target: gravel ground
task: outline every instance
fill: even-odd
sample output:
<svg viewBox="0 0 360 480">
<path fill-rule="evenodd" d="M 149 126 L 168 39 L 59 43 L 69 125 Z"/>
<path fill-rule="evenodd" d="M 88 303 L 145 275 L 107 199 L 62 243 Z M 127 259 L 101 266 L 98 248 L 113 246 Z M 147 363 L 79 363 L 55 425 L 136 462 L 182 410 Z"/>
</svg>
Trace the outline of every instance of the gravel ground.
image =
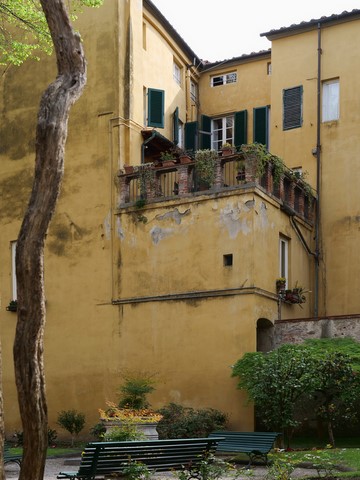
<svg viewBox="0 0 360 480">
<path fill-rule="evenodd" d="M 57 475 L 61 471 L 76 471 L 80 462 L 80 458 L 61 458 L 47 459 L 44 480 L 55 480 Z M 250 477 L 245 475 L 241 475 L 237 478 L 250 480 L 252 479 L 259 480 L 264 478 L 267 472 L 267 468 L 262 466 L 254 466 L 252 469 L 253 473 Z M 6 479 L 18 479 L 19 473 L 19 468 L 16 464 L 12 463 L 6 465 L 5 469 L 6 475 Z M 312 476 L 316 475 L 316 470 L 306 468 L 298 468 L 292 473 L 292 478 L 308 476 L 312 475 Z M 161 480 L 161 479 L 170 480 L 176 478 L 170 473 L 162 473 L 154 475 L 154 478 Z"/>
</svg>

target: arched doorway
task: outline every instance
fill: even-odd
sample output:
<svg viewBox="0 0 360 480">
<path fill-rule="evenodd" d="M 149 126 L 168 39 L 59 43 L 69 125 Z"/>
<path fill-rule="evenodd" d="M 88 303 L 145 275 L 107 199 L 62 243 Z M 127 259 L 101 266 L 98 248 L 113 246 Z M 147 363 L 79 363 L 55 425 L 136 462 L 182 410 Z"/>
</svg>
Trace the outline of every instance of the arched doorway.
<svg viewBox="0 0 360 480">
<path fill-rule="evenodd" d="M 273 323 L 269 320 L 265 318 L 260 318 L 257 322 L 256 348 L 256 351 L 261 352 L 267 352 L 273 350 L 274 340 L 274 327 Z"/>
</svg>

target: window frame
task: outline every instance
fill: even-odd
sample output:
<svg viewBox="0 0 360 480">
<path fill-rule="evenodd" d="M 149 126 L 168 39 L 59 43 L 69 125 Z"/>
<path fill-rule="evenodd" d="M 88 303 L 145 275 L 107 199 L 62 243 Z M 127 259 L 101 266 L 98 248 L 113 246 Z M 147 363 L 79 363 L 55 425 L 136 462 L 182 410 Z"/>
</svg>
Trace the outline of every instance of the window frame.
<svg viewBox="0 0 360 480">
<path fill-rule="evenodd" d="M 340 82 L 338 77 L 334 79 L 328 80 L 322 82 L 322 123 L 330 122 L 339 120 L 340 116 Z M 334 91 L 330 91 L 332 86 L 337 85 L 335 93 L 336 97 L 333 103 L 334 95 Z"/>
<path fill-rule="evenodd" d="M 181 87 L 182 83 L 182 69 L 180 65 L 174 60 L 173 63 L 173 78 L 177 84 Z"/>
<path fill-rule="evenodd" d="M 283 101 L 283 131 L 291 130 L 297 128 L 301 128 L 303 121 L 303 88 L 302 84 L 297 86 L 283 89 L 283 93 L 282 97 Z"/>
<path fill-rule="evenodd" d="M 216 117 L 211 119 L 211 148 L 217 151 L 220 151 L 224 143 L 229 143 L 234 146 L 235 126 L 235 115 L 228 115 L 224 116 Z M 222 127 L 216 129 L 214 128 L 215 122 L 219 121 L 221 119 Z M 221 132 L 221 138 L 215 139 L 214 137 L 215 132 Z M 231 136 L 227 135 L 230 128 L 231 130 Z M 231 121 L 231 125 L 227 125 L 227 121 Z"/>
<path fill-rule="evenodd" d="M 215 87 L 225 85 L 236 83 L 237 83 L 237 71 L 232 71 L 227 73 L 216 75 L 214 75 L 210 77 L 210 83 L 211 87 Z M 215 83 L 214 81 L 215 79 L 220 79 Z M 233 79 L 230 78 L 233 77 Z"/>
<path fill-rule="evenodd" d="M 280 235 L 279 238 L 279 277 L 281 278 L 285 278 L 286 280 L 286 284 L 290 283 L 289 282 L 289 239 L 282 235 Z"/>
</svg>

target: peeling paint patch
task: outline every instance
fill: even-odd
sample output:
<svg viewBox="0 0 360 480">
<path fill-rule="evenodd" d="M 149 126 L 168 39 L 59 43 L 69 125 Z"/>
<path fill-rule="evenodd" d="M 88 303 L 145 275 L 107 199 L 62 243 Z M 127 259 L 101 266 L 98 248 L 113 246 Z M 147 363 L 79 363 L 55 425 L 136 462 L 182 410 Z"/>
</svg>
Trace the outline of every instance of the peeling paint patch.
<svg viewBox="0 0 360 480">
<path fill-rule="evenodd" d="M 263 202 L 261 202 L 259 214 L 260 216 L 260 221 L 261 227 L 265 228 L 269 226 L 269 222 L 267 210 L 267 205 Z"/>
<path fill-rule="evenodd" d="M 118 216 L 116 219 L 116 231 L 117 237 L 124 241 L 125 238 L 125 234 L 121 224 L 120 218 Z"/>
<path fill-rule="evenodd" d="M 220 211 L 220 221 L 228 231 L 230 238 L 236 238 L 239 233 L 247 235 L 251 230 L 248 220 L 244 217 L 250 210 L 249 205 L 242 208 L 239 201 L 238 204 L 234 206 L 235 205 L 228 204 L 225 208 Z"/>
<path fill-rule="evenodd" d="M 150 233 L 153 243 L 156 245 L 162 240 L 172 235 L 174 230 L 170 229 L 163 229 L 157 226 L 151 229 Z"/>
<path fill-rule="evenodd" d="M 156 220 L 163 221 L 168 219 L 173 220 L 177 225 L 181 224 L 182 218 L 183 217 L 188 215 L 191 213 L 191 209 L 186 209 L 185 212 L 181 213 L 176 207 L 174 210 L 165 213 L 165 214 L 155 216 Z"/>
<path fill-rule="evenodd" d="M 104 220 L 103 225 L 103 229 L 105 237 L 108 241 L 110 238 L 111 227 L 110 222 L 110 212 L 108 212 L 108 213 Z"/>
</svg>

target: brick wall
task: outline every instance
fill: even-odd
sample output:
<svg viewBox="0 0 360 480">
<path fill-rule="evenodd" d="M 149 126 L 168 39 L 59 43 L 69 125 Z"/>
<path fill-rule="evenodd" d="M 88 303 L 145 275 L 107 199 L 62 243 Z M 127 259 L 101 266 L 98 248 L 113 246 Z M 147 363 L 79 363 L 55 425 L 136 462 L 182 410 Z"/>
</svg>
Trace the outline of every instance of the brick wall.
<svg viewBox="0 0 360 480">
<path fill-rule="evenodd" d="M 276 321 L 274 331 L 274 349 L 285 343 L 293 343 L 297 344 L 302 342 L 307 339 L 316 338 L 324 338 L 351 337 L 360 342 L 360 315 L 350 315 L 345 317 L 340 316 L 315 319 L 297 319 Z"/>
</svg>

